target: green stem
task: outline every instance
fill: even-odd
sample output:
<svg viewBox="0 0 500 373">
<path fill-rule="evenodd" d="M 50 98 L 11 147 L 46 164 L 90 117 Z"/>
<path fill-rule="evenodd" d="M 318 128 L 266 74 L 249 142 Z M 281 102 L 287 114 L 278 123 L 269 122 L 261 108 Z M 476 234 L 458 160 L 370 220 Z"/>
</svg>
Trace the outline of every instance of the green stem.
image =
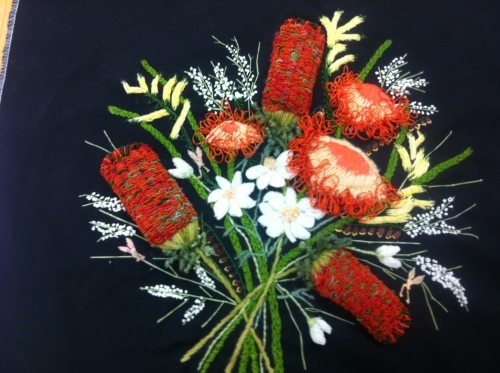
<svg viewBox="0 0 500 373">
<path fill-rule="evenodd" d="M 390 181 L 394 175 L 398 162 L 399 156 L 395 145 L 401 145 L 404 141 L 406 138 L 408 132 L 408 128 L 406 127 L 402 127 L 393 147 L 390 155 L 389 160 L 384 178 L 388 181 Z"/>
<path fill-rule="evenodd" d="M 359 80 L 364 81 L 369 73 L 373 68 L 378 61 L 382 56 L 387 49 L 391 46 L 392 42 L 392 40 L 388 39 L 379 47 L 369 61 L 365 66 L 359 75 Z"/>
</svg>

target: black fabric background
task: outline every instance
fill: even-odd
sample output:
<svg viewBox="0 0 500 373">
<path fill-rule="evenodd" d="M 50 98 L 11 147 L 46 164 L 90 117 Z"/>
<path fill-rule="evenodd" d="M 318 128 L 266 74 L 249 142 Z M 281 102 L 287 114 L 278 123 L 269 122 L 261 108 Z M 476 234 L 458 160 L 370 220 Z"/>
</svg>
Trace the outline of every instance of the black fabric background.
<svg viewBox="0 0 500 373">
<path fill-rule="evenodd" d="M 423 240 L 433 256 L 446 266 L 464 265 L 457 273 L 467 290 L 470 312 L 461 309 L 452 294 L 434 285 L 434 293 L 450 310 L 449 315 L 434 307 L 441 330 L 435 331 L 420 291 L 413 291 L 412 326 L 396 346 L 380 346 L 359 327 L 332 321 L 333 332 L 324 348 L 311 343 L 304 327 L 309 371 L 331 372 L 401 371 L 493 372 L 498 368 L 499 259 L 497 224 L 498 202 L 498 82 L 499 76 L 498 50 L 500 3 L 493 1 L 303 1 L 181 1 L 36 1 L 20 0 L 4 92 L 0 108 L 0 372 L 194 372 L 197 359 L 182 365 L 178 358 L 209 330 L 199 327 L 209 311 L 183 328 L 180 313 L 157 325 L 155 321 L 178 303 L 155 298 L 140 291 L 139 286 L 164 282 L 163 277 L 131 261 L 90 260 L 91 255 L 118 255 L 116 239 L 96 244 L 97 234 L 89 230 L 88 221 L 99 218 L 93 208 L 81 209 L 80 193 L 111 194 L 98 172 L 103 153 L 84 144 L 84 140 L 108 146 L 102 130 L 106 130 L 117 146 L 144 140 L 161 153 L 161 147 L 142 130 L 106 113 L 108 104 L 139 111 L 138 99 L 124 94 L 119 81 L 134 82 L 136 73 L 141 71 L 140 60 L 145 59 L 167 76 L 180 75 L 192 65 L 208 70 L 210 61 L 224 61 L 225 49 L 212 43 L 211 34 L 226 42 L 236 35 L 244 52 L 253 53 L 261 41 L 261 83 L 265 77 L 274 34 L 284 20 L 292 16 L 316 21 L 320 15 L 332 16 L 335 10 L 345 9 L 344 22 L 359 13 L 367 17 L 359 29 L 367 38 L 349 47 L 359 58 L 353 66 L 360 70 L 375 49 L 388 37 L 394 42 L 384 61 L 408 53 L 410 71 L 423 71 L 430 83 L 422 100 L 439 107 L 429 130 L 429 149 L 453 130 L 453 135 L 435 159 L 456 154 L 469 145 L 475 150 L 474 156 L 439 180 L 446 183 L 483 178 L 483 183 L 436 192 L 456 196 L 456 212 L 476 202 L 478 206 L 455 222 L 457 226 L 471 226 L 480 239 L 451 236 Z M 287 372 L 301 372 L 297 334 L 288 317 L 284 316 L 283 345 Z M 346 317 L 335 306 L 318 301 L 326 309 Z M 202 104 L 195 99 L 198 119 L 204 114 Z M 214 365 L 214 371 L 223 371 L 224 361 Z M 400 285 L 388 282 L 395 289 Z"/>
</svg>

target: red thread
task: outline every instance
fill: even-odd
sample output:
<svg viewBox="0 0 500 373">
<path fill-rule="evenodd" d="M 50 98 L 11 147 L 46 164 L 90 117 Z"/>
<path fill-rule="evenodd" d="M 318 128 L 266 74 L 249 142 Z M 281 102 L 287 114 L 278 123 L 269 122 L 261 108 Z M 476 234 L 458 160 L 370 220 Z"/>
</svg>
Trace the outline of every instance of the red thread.
<svg viewBox="0 0 500 373">
<path fill-rule="evenodd" d="M 333 82 L 326 83 L 325 87 L 330 98 L 330 105 L 335 109 L 334 114 L 337 123 L 342 127 L 343 135 L 349 138 L 357 137 L 365 140 L 373 138 L 389 143 L 397 136 L 399 126 L 408 126 L 414 124 L 408 109 L 409 101 L 404 95 L 396 99 L 392 98 L 381 88 L 373 84 L 365 83 L 358 79 L 358 74 L 349 71 L 346 66 L 343 74 L 339 75 Z"/>
<path fill-rule="evenodd" d="M 303 132 L 303 136 L 292 140 L 288 146 L 293 155 L 289 160 L 289 169 L 296 175 L 292 183 L 299 190 L 307 189 L 313 205 L 327 214 L 332 215 L 340 215 L 345 214 L 360 220 L 365 220 L 375 216 L 385 209 L 400 200 L 394 187 L 378 173 L 376 165 L 361 151 L 346 141 L 332 138 L 328 136 L 335 129 L 331 121 L 326 120 L 323 113 L 319 112 L 311 116 L 303 116 L 298 123 Z"/>
<path fill-rule="evenodd" d="M 324 50 L 325 38 L 320 26 L 314 25 L 307 21 L 300 21 L 293 19 L 288 19 L 281 27 L 274 40 L 270 66 L 263 94 L 262 105 L 264 111 L 274 112 L 279 110 L 292 113 L 298 116 L 309 113 L 312 103 L 313 90 Z"/>
<path fill-rule="evenodd" d="M 217 113 L 210 112 L 206 114 L 205 119 L 201 121 L 198 129 L 192 138 L 195 145 L 207 144 L 210 149 L 208 157 L 218 163 L 232 161 L 237 155 L 240 150 L 246 158 L 253 155 L 256 151 L 259 144 L 263 142 L 264 136 L 262 128 L 264 124 L 260 122 L 251 111 L 243 111 L 239 109 L 232 110 L 228 103 L 226 105 L 223 112 Z"/>
<path fill-rule="evenodd" d="M 158 246 L 168 241 L 178 232 L 197 219 L 197 214 L 192 205 L 186 197 L 175 180 L 162 165 L 158 156 L 148 145 L 136 143 L 128 146 L 118 148 L 109 154 L 103 159 L 100 170 L 101 174 L 106 180 L 124 205 L 127 212 L 136 223 L 148 242 L 153 245 Z"/>
<path fill-rule="evenodd" d="M 382 343 L 395 343 L 404 333 L 409 326 L 411 321 L 408 311 L 399 298 L 376 277 L 367 266 L 363 265 L 348 251 L 341 249 L 328 253 L 329 261 L 324 264 L 317 262 L 313 274 L 313 281 L 315 285 L 315 289 L 322 296 L 328 298 L 354 315 L 358 320 L 376 340 Z"/>
</svg>

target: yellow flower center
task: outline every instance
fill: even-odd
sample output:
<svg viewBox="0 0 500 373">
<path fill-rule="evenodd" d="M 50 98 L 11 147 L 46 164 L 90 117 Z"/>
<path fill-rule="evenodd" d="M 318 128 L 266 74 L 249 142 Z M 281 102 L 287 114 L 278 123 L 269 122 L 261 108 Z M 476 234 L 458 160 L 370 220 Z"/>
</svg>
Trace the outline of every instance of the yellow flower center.
<svg viewBox="0 0 500 373">
<path fill-rule="evenodd" d="M 271 170 L 275 170 L 277 166 L 276 161 L 277 160 L 273 157 L 265 157 L 263 165 L 267 168 Z"/>
<path fill-rule="evenodd" d="M 236 193 L 233 188 L 230 188 L 223 192 L 222 197 L 223 197 L 229 200 L 230 199 L 234 199 L 236 195 Z"/>
<path fill-rule="evenodd" d="M 295 206 L 296 207 L 288 207 L 283 209 L 281 213 L 281 217 L 283 221 L 290 222 L 291 222 L 297 219 L 300 213 L 300 211 L 299 207 Z"/>
</svg>

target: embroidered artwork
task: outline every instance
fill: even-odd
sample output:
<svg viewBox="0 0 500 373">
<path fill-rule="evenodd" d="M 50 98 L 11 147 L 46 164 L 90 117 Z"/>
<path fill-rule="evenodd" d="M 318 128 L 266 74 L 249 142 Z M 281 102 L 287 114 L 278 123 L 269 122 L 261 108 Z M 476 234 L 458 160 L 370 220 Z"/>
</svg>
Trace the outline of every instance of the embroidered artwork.
<svg viewBox="0 0 500 373">
<path fill-rule="evenodd" d="M 217 358 L 226 362 L 226 371 L 283 372 L 287 353 L 282 348 L 282 318 L 291 318 L 296 331 L 287 331 L 286 339 L 296 336 L 305 371 L 308 361 L 302 345 L 335 343 L 334 323 L 344 322 L 331 312 L 340 306 L 353 316 L 347 322 L 361 324 L 377 343 L 396 344 L 411 327 L 414 292 L 422 292 L 436 330 L 440 308 L 447 311 L 431 292 L 438 284 L 452 292 L 460 308 L 468 309 L 465 290 L 455 273 L 432 258 L 432 246 L 417 246 L 423 236 L 454 234 L 475 237 L 467 228 L 456 228 L 452 219 L 472 208 L 451 196 L 444 199 L 434 192 L 445 184 L 433 182 L 438 175 L 449 178 L 454 186 L 473 182 L 453 179 L 453 169 L 472 154 L 470 147 L 448 157 L 439 147 L 447 138 L 432 150 L 425 146 L 434 125 L 430 118 L 438 108 L 420 101 L 428 82 L 421 74 L 407 72 L 408 56 L 385 59 L 392 41 L 383 42 L 360 72 L 353 70 L 354 56 L 346 52 L 352 43 L 365 43 L 357 32 L 365 18 L 355 17 L 342 25 L 340 10 L 331 18 L 321 17 L 319 22 L 289 19 L 277 28 L 266 77 L 259 77 L 259 48 L 255 56 L 243 54 L 236 38 L 226 43 L 214 37 L 215 43 L 228 51 L 228 65 L 214 64 L 210 73 L 195 67 L 188 68 L 184 78 L 162 76 L 146 61 L 142 61 L 143 73 L 137 75 L 137 82 L 123 81 L 124 94 L 135 95 L 151 105 L 151 112 L 142 113 L 110 105 L 109 113 L 121 117 L 151 135 L 151 146 L 137 142 L 106 150 L 99 172 L 110 187 L 108 197 L 93 193 L 81 196 L 100 212 L 104 221 L 91 220 L 92 230 L 100 233 L 100 240 L 116 239 L 117 257 L 130 256 L 132 265 L 146 265 L 165 276 L 163 282 L 140 289 L 172 307 L 162 322 L 175 312 L 184 312 L 182 321 L 186 328 L 202 319 L 208 327 L 202 338 L 178 360 L 183 363 L 196 365 L 198 371 L 209 371 Z M 195 119 L 186 90 L 189 85 L 205 104 L 205 116 Z M 331 301 L 333 306 L 325 311 L 316 304 L 314 294 Z M 433 160 L 433 152 L 440 152 L 438 164 Z M 188 292 L 182 285 L 198 285 Z M 323 105 L 314 106 L 319 98 Z"/>
</svg>

